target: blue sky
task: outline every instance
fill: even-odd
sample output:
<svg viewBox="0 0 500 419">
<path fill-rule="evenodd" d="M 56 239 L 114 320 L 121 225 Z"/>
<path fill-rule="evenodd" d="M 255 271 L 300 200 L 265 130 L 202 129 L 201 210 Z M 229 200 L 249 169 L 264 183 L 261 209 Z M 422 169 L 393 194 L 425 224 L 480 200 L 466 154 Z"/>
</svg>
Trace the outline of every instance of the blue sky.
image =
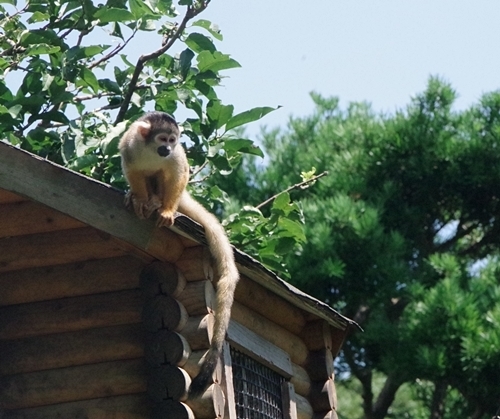
<svg viewBox="0 0 500 419">
<path fill-rule="evenodd" d="M 376 111 L 392 112 L 408 104 L 411 96 L 423 90 L 430 75 L 438 75 L 451 82 L 459 95 L 456 108 L 464 108 L 476 102 L 483 93 L 500 88 L 500 1 L 496 0 L 341 0 L 316 0 L 307 2 L 296 0 L 213 0 L 202 16 L 219 25 L 225 40 L 216 44 L 222 52 L 231 54 L 243 67 L 227 71 L 227 78 L 218 93 L 224 102 L 234 104 L 238 112 L 257 106 L 284 106 L 249 129 L 251 136 L 259 131 L 259 125 L 284 126 L 290 115 L 301 116 L 309 114 L 313 108 L 308 92 L 315 91 L 327 96 L 339 96 L 342 106 L 351 101 L 369 101 Z"/>
</svg>

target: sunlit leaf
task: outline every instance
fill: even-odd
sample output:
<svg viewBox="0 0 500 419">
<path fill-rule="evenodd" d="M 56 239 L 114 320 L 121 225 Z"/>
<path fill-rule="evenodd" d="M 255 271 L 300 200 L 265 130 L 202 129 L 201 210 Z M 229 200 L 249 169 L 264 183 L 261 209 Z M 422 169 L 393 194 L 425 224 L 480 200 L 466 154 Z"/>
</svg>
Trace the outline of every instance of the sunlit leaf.
<svg viewBox="0 0 500 419">
<path fill-rule="evenodd" d="M 266 107 L 257 107 L 236 115 L 231 118 L 226 125 L 226 130 L 230 130 L 242 125 L 259 120 L 260 119 L 269 113 L 277 109 L 278 108 Z"/>
</svg>

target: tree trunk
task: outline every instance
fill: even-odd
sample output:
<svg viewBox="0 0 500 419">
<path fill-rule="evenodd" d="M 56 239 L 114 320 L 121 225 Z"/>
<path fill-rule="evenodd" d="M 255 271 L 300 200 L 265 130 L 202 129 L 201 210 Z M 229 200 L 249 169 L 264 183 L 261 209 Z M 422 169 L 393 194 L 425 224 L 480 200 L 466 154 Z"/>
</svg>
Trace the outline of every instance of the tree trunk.
<svg viewBox="0 0 500 419">
<path fill-rule="evenodd" d="M 381 391 L 373 408 L 373 419 L 383 419 L 387 414 L 388 410 L 392 404 L 395 398 L 396 393 L 404 381 L 401 373 L 394 372 L 390 374 L 387 378 Z"/>
<path fill-rule="evenodd" d="M 431 404 L 430 415 L 430 419 L 441 419 L 444 417 L 445 403 L 446 395 L 448 384 L 443 380 L 435 382 L 435 386 L 432 398 Z"/>
</svg>

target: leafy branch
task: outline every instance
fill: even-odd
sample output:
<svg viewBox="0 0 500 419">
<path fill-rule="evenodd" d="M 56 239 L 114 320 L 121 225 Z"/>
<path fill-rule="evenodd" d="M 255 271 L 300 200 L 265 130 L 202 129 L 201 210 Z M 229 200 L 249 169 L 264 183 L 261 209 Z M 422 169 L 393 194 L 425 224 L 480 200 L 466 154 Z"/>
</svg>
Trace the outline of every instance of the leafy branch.
<svg viewBox="0 0 500 419">
<path fill-rule="evenodd" d="M 171 48 L 173 44 L 177 41 L 183 33 L 188 22 L 204 10 L 209 5 L 209 0 L 199 3 L 198 7 L 189 6 L 183 19 L 180 24 L 170 37 L 164 39 L 162 47 L 151 53 L 140 56 L 138 60 L 128 88 L 114 123 L 115 127 L 119 123 L 123 121 L 134 92 L 141 73 L 144 67 L 145 63 L 159 57 Z"/>
<path fill-rule="evenodd" d="M 287 193 L 293 190 L 298 189 L 304 189 L 308 187 L 321 177 L 328 175 L 328 171 L 324 171 L 324 172 L 318 175 L 308 178 L 303 181 L 293 185 L 282 191 L 274 195 L 261 203 L 254 208 L 260 209 L 274 200 L 280 195 L 284 193 Z"/>
</svg>

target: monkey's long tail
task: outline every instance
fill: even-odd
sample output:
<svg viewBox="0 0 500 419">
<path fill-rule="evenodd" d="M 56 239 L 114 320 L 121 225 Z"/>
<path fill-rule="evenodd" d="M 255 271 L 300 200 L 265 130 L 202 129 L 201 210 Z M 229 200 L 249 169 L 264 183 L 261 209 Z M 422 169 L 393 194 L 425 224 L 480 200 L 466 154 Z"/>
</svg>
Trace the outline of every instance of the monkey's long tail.
<svg viewBox="0 0 500 419">
<path fill-rule="evenodd" d="M 212 382 L 212 376 L 221 354 L 225 337 L 229 323 L 236 285 L 239 279 L 239 274 L 235 264 L 233 251 L 224 229 L 216 217 L 208 211 L 185 191 L 182 196 L 179 206 L 179 211 L 203 226 L 211 253 L 214 259 L 219 277 L 217 285 L 214 329 L 210 348 L 201 367 L 199 374 L 193 379 L 189 391 L 189 397 L 199 397 Z"/>
</svg>

